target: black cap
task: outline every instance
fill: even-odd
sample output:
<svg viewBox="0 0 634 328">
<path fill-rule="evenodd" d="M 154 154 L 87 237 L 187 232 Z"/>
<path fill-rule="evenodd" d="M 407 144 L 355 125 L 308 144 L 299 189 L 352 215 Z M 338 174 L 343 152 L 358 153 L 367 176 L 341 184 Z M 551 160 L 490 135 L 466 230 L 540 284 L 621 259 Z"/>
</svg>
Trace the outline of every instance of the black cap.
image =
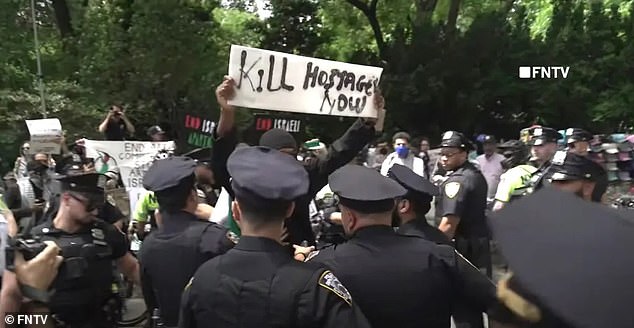
<svg viewBox="0 0 634 328">
<path fill-rule="evenodd" d="M 484 135 L 486 136 L 482 137 L 482 144 L 497 144 L 497 140 L 496 140 L 495 136 L 489 135 Z"/>
<path fill-rule="evenodd" d="M 198 163 L 207 163 L 211 162 L 212 155 L 212 151 L 210 147 L 207 147 L 203 148 L 198 148 L 191 151 L 182 155 L 182 156 L 187 157 L 188 157 L 194 160 Z"/>
<path fill-rule="evenodd" d="M 630 280 L 634 273 L 634 258 L 630 255 L 634 246 L 634 222 L 623 217 L 632 215 L 626 210 L 615 210 L 599 204 L 585 201 L 571 193 L 545 188 L 508 205 L 501 210 L 491 214 L 490 223 L 494 236 L 513 274 L 541 303 L 574 327 L 630 327 L 634 321 L 634 314 L 630 304 L 634 296 L 634 288 L 629 287 Z"/>
<path fill-rule="evenodd" d="M 263 134 L 260 138 L 259 142 L 259 146 L 262 146 L 278 150 L 280 149 L 287 148 L 297 149 L 297 143 L 294 137 L 288 132 L 284 130 L 280 129 L 271 129 Z"/>
<path fill-rule="evenodd" d="M 562 138 L 561 134 L 557 131 L 551 128 L 545 127 L 536 127 L 529 130 L 530 138 L 529 144 L 532 146 L 538 146 L 542 145 L 546 143 L 555 143 Z"/>
<path fill-rule="evenodd" d="M 97 173 L 84 173 L 80 174 L 76 174 L 63 176 L 58 178 L 61 184 L 61 191 L 69 191 L 82 193 L 95 194 L 103 194 L 104 192 L 105 184 L 107 179 L 105 175 Z"/>
<path fill-rule="evenodd" d="M 347 165 L 337 170 L 329 176 L 329 184 L 330 188 L 339 198 L 341 204 L 357 211 L 368 214 L 373 213 L 380 213 L 390 211 L 395 205 L 394 199 L 406 195 L 407 190 L 395 181 L 382 175 L 377 171 L 363 166 L 353 165 Z"/>
<path fill-rule="evenodd" d="M 465 137 L 462 133 L 454 131 L 446 131 L 443 135 L 440 147 L 445 147 L 460 148 L 466 150 L 470 150 L 474 148 L 473 145 L 468 138 Z"/>
<path fill-rule="evenodd" d="M 395 164 L 388 170 L 388 177 L 391 178 L 408 190 L 408 193 L 412 193 L 422 195 L 426 198 L 431 198 L 438 195 L 439 191 L 437 186 L 433 184 L 428 180 L 420 176 L 404 165 Z"/>
<path fill-rule="evenodd" d="M 522 149 L 527 146 L 521 141 L 519 140 L 509 140 L 501 144 L 498 144 L 498 148 L 503 151 L 501 152 L 512 151 L 510 152 L 520 149 Z"/>
<path fill-rule="evenodd" d="M 195 160 L 185 157 L 176 156 L 156 161 L 153 163 L 145 174 L 143 180 L 143 186 L 148 190 L 158 193 L 162 191 L 170 190 L 175 187 L 184 186 L 188 187 L 193 184 L 194 178 L 194 170 L 196 166 Z"/>
<path fill-rule="evenodd" d="M 309 184 L 308 173 L 301 163 L 293 158 L 272 148 L 257 146 L 237 148 L 230 156 L 227 163 L 227 168 L 232 178 L 231 186 L 237 198 L 249 199 L 250 202 L 266 205 L 266 201 L 292 201 L 308 192 Z"/>
<path fill-rule="evenodd" d="M 570 128 L 566 130 L 566 133 L 567 143 L 573 143 L 577 142 L 584 141 L 588 142 L 594 139 L 593 135 L 587 131 L 580 128 Z"/>
<path fill-rule="evenodd" d="M 148 136 L 152 136 L 156 134 L 163 134 L 165 133 L 160 126 L 156 125 L 155 125 L 148 128 L 147 133 Z"/>
<path fill-rule="evenodd" d="M 594 168 L 593 161 L 585 157 L 564 151 L 557 151 L 553 157 L 551 164 L 547 169 L 544 177 L 552 181 L 567 181 L 585 179 L 590 180 L 594 178 Z"/>
</svg>

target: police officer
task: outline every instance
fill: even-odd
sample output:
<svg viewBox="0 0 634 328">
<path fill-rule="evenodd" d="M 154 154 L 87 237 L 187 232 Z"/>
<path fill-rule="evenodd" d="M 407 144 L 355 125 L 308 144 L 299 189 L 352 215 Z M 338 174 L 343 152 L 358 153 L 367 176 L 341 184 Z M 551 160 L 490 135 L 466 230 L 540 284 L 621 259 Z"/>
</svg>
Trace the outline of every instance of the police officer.
<svg viewBox="0 0 634 328">
<path fill-rule="evenodd" d="M 530 160 L 534 166 L 540 168 L 548 165 L 548 164 L 558 148 L 557 141 L 562 139 L 562 135 L 554 129 L 540 126 L 541 127 L 535 127 L 529 130 L 530 141 L 528 143 L 531 147 L 531 158 Z"/>
<path fill-rule="evenodd" d="M 611 327 L 620 328 L 631 327 L 634 322 L 634 313 L 631 309 L 631 301 L 634 297 L 634 289 L 629 287 L 629 279 L 634 273 L 634 259 L 631 255 L 631 250 L 634 246 L 634 226 L 627 210 L 615 210 L 590 202 L 584 201 L 574 195 L 551 188 L 543 188 L 493 214 L 490 221 L 493 232 L 501 247 L 502 252 L 509 263 L 512 274 L 498 283 L 498 294 L 501 300 L 518 319 L 518 326 L 575 328 L 586 327 Z"/>
<path fill-rule="evenodd" d="M 407 190 L 407 194 L 398 199 L 393 215 L 393 225 L 398 226 L 398 232 L 407 235 L 415 235 L 427 240 L 440 244 L 453 245 L 447 236 L 435 227 L 429 225 L 425 217 L 426 213 L 430 210 L 432 199 L 439 194 L 438 187 L 433 184 L 428 180 L 421 177 L 408 168 L 402 165 L 394 164 L 388 172 L 388 177 L 392 178 Z"/>
<path fill-rule="evenodd" d="M 233 206 L 234 219 L 240 224 L 242 235 L 236 247 L 225 254 L 209 261 L 200 267 L 186 288 L 183 298 L 180 327 L 204 327 L 208 326 L 227 327 L 296 327 L 300 326 L 321 327 L 369 327 L 367 321 L 346 289 L 333 273 L 319 265 L 303 263 L 293 260 L 291 251 L 280 243 L 284 221 L 294 211 L 295 199 L 307 192 L 309 187 L 308 174 L 297 160 L 276 150 L 264 147 L 244 147 L 236 150 L 228 159 L 228 169 L 233 179 L 231 184 L 236 197 Z"/>
<path fill-rule="evenodd" d="M 197 165 L 195 170 L 196 178 L 196 187 L 198 191 L 199 199 L 202 203 L 205 203 L 211 206 L 215 206 L 219 195 L 220 191 L 215 185 L 214 173 L 211 167 L 211 148 L 199 148 L 182 155 L 194 159 Z"/>
<path fill-rule="evenodd" d="M 467 138 L 461 133 L 453 131 L 448 131 L 443 134 L 441 145 L 441 163 L 444 169 L 449 172 L 448 177 L 440 186 L 440 194 L 436 199 L 436 215 L 442 218 L 439 227 L 448 237 L 455 240 L 456 249 L 475 265 L 485 271 L 491 278 L 491 266 L 489 248 L 489 231 L 487 226 L 485 213 L 487 202 L 487 186 L 486 181 L 480 171 L 475 168 L 467 159 L 468 151 L 474 147 Z"/>
<path fill-rule="evenodd" d="M 498 146 L 505 158 L 502 162 L 502 167 L 507 170 L 502 174 L 496 191 L 495 202 L 493 207 L 493 211 L 501 210 L 506 204 L 530 193 L 530 182 L 532 175 L 538 170 L 534 165 L 527 164 L 528 158 L 528 147 L 521 140 L 510 140 Z"/>
<path fill-rule="evenodd" d="M 148 309 L 159 308 L 163 325 L 173 327 L 177 325 L 180 305 L 180 296 L 187 282 L 199 266 L 206 261 L 226 252 L 233 247 L 232 236 L 225 228 L 217 224 L 197 218 L 195 214 L 198 203 L 198 197 L 195 188 L 195 161 L 184 157 L 171 157 L 154 163 L 146 173 L 143 181 L 144 187 L 154 193 L 158 202 L 162 222 L 158 230 L 146 237 L 141 248 L 140 256 L 142 287 Z"/>
<path fill-rule="evenodd" d="M 567 150 L 572 153 L 582 156 L 587 157 L 590 149 L 590 143 L 595 137 L 589 132 L 580 128 L 570 128 L 566 130 L 566 136 Z M 596 183 L 592 195 L 591 200 L 595 202 L 601 202 L 604 194 L 607 190 L 609 183 L 605 170 L 601 168 L 601 170 L 597 170 L 596 175 L 593 177 Z"/>
<path fill-rule="evenodd" d="M 345 244 L 331 246 L 312 253 L 308 256 L 309 262 L 319 262 L 328 265 L 347 287 L 374 328 L 391 327 L 449 327 L 451 314 L 458 299 L 469 299 L 472 310 L 479 310 L 480 316 L 495 299 L 493 285 L 474 267 L 465 262 L 459 261 L 453 247 L 436 244 L 418 237 L 397 234 L 391 227 L 395 198 L 406 196 L 407 190 L 393 180 L 372 169 L 360 166 L 348 165 L 336 171 L 330 177 L 329 181 L 332 191 L 339 197 L 343 226 L 350 239 Z M 463 274 L 467 274 L 471 279 L 465 279 Z"/>
<path fill-rule="evenodd" d="M 596 177 L 604 173 L 603 169 L 600 165 L 585 157 L 564 151 L 558 151 L 553 158 L 550 165 L 545 171 L 541 180 L 535 187 L 536 190 L 540 189 L 547 185 L 551 185 L 557 189 L 570 192 L 588 201 L 592 201 L 592 198 L 596 184 Z"/>
<path fill-rule="evenodd" d="M 98 207 L 104 204 L 104 192 L 105 176 L 95 173 L 79 175 L 67 176 L 60 179 L 62 192 L 59 209 L 54 219 L 32 229 L 31 235 L 43 241 L 53 241 L 61 248 L 64 260 L 59 273 L 51 287 L 55 292 L 51 295 L 42 293 L 29 296 L 36 296 L 38 300 L 47 301 L 58 327 L 115 327 L 119 314 L 118 295 L 114 294 L 112 288 L 113 281 L 112 264 L 115 260 L 120 271 L 133 281 L 138 282 L 138 262 L 128 251 L 125 235 L 115 227 L 94 217 Z M 18 310 L 21 302 L 20 292 L 13 277 L 10 286 L 3 286 L 2 309 L 4 313 Z"/>
</svg>

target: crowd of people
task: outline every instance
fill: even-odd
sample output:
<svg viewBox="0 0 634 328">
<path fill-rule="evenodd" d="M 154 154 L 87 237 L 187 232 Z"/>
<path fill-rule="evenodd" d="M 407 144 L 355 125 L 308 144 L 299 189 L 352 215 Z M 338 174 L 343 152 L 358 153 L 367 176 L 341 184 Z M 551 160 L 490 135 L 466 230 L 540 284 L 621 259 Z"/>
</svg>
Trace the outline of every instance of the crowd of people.
<svg viewBox="0 0 634 328">
<path fill-rule="evenodd" d="M 628 211 L 611 209 L 603 204 L 613 162 L 595 154 L 633 151 L 627 140 L 600 140 L 582 128 L 569 128 L 562 133 L 549 127 L 533 126 L 522 131 L 518 139 L 499 142 L 493 135 L 484 135 L 472 140 L 456 130 L 444 132 L 435 150 L 426 136 L 414 141 L 406 131 L 394 134 L 390 143 L 377 141 L 376 118 L 358 118 L 341 137 L 328 146 L 316 139 L 301 143 L 283 129 L 265 131 L 257 145 L 240 144 L 235 122 L 235 109 L 227 103 L 235 94 L 235 82 L 227 77 L 215 90 L 221 113 L 213 133 L 214 147 L 177 155 L 169 153 L 158 156 L 143 178 L 144 194 L 128 217 L 104 195 L 121 184 L 117 175 L 98 174 L 79 142 L 52 157 L 47 154 L 27 155 L 29 144 L 25 142 L 13 172 L 5 177 L 4 203 L 0 209 L 10 241 L 2 237 L 6 252 L 0 297 L 0 315 L 22 311 L 45 311 L 53 315 L 55 327 L 116 327 L 121 319 L 120 291 L 112 286 L 119 272 L 141 287 L 147 309 L 155 315 L 146 323 L 168 327 L 427 327 L 523 327 L 631 327 L 634 317 L 625 307 L 633 290 L 620 287 L 620 280 L 634 272 L 634 265 L 624 253 L 634 228 Z M 135 129 L 119 106 L 114 106 L 99 128 L 109 140 L 122 140 Z M 152 141 L 165 141 L 165 133 L 157 125 L 147 131 Z M 381 95 L 374 96 L 377 109 L 385 107 Z M 131 246 L 130 240 L 139 241 L 138 250 Z M 494 276 L 494 271 L 507 273 L 504 277 Z"/>
</svg>

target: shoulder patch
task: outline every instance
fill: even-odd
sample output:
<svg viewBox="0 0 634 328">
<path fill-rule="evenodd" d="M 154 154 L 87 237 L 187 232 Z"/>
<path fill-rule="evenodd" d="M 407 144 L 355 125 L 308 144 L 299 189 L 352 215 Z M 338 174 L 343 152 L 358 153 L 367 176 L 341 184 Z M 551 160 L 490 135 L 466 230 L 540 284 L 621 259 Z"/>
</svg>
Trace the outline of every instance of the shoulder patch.
<svg viewBox="0 0 634 328">
<path fill-rule="evenodd" d="M 239 237 L 234 232 L 228 231 L 226 234 L 226 236 L 229 240 L 235 244 L 237 244 L 239 240 Z"/>
<path fill-rule="evenodd" d="M 331 271 L 327 270 L 322 273 L 319 279 L 319 285 L 324 288 L 331 291 L 350 305 L 352 305 L 352 298 L 350 294 L 343 284 L 341 283 Z"/>
<path fill-rule="evenodd" d="M 454 198 L 458 193 L 460 191 L 461 185 L 459 182 L 450 182 L 446 184 L 444 188 L 445 195 L 449 198 Z"/>
</svg>

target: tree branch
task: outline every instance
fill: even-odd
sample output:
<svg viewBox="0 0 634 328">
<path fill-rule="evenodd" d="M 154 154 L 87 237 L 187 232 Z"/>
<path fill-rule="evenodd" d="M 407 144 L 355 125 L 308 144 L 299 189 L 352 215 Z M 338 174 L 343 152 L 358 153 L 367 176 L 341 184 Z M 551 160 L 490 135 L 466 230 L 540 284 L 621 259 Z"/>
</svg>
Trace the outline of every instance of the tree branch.
<svg viewBox="0 0 634 328">
<path fill-rule="evenodd" d="M 459 13 L 461 1 L 459 0 L 452 0 L 450 4 L 447 21 L 447 34 L 449 39 L 452 39 L 454 37 L 457 26 L 457 20 Z"/>
<path fill-rule="evenodd" d="M 388 61 L 387 51 L 384 39 L 379 22 L 377 16 L 377 6 L 378 0 L 372 0 L 370 5 L 363 1 L 359 0 L 345 0 L 350 4 L 362 11 L 367 18 L 370 25 L 373 31 L 376 43 L 379 51 L 379 55 L 382 60 Z"/>
</svg>

